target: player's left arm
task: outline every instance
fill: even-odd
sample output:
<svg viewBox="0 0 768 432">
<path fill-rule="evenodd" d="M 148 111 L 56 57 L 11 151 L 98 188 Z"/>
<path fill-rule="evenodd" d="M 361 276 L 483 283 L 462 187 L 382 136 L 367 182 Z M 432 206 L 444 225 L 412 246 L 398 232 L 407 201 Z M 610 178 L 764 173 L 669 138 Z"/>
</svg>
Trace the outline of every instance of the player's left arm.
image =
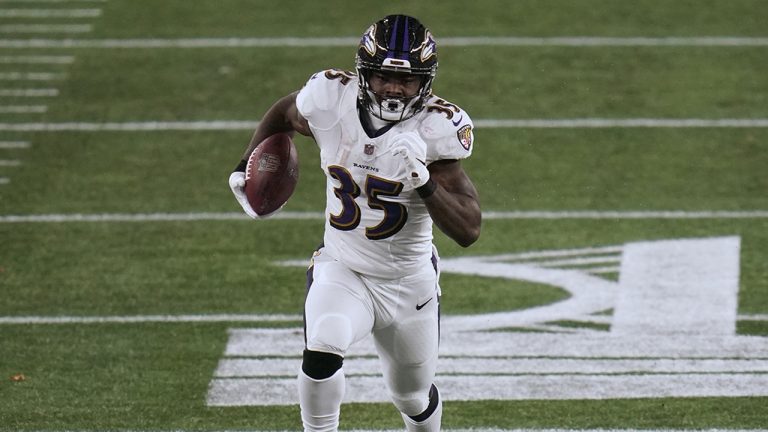
<svg viewBox="0 0 768 432">
<path fill-rule="evenodd" d="M 430 187 L 431 193 L 423 199 L 432 219 L 439 229 L 463 247 L 467 247 L 473 243 L 479 238 L 481 227 L 481 212 L 477 190 L 458 160 L 439 160 L 432 163 L 428 166 L 430 179 L 433 183 Z"/>
</svg>

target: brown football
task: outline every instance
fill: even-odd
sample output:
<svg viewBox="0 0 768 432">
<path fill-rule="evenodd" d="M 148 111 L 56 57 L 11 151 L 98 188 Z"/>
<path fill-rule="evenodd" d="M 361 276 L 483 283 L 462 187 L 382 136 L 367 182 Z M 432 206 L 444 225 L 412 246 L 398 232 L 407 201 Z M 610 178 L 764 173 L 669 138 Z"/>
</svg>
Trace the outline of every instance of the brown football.
<svg viewBox="0 0 768 432">
<path fill-rule="evenodd" d="M 286 133 L 278 133 L 267 138 L 260 143 L 249 157 L 246 169 L 246 176 L 245 193 L 252 208 L 260 216 L 267 216 L 281 209 L 294 192 L 299 177 L 298 160 L 296 148 L 290 136 Z"/>
</svg>

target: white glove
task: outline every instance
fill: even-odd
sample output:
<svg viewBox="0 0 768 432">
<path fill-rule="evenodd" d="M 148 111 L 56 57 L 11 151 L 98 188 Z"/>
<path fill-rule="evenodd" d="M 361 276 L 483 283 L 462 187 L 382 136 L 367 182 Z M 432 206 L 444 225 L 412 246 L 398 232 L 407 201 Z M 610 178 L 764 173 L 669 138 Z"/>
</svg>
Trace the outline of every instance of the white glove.
<svg viewBox="0 0 768 432">
<path fill-rule="evenodd" d="M 407 132 L 398 135 L 393 138 L 393 156 L 402 158 L 406 168 L 407 176 L 407 181 L 411 184 L 414 189 L 424 185 L 428 182 L 430 175 L 425 163 L 426 157 L 426 144 L 420 136 L 413 132 Z"/>
<path fill-rule="evenodd" d="M 244 192 L 245 182 L 245 172 L 239 171 L 234 171 L 229 178 L 229 185 L 236 199 L 248 216 L 254 219 L 260 219 L 259 215 L 252 209 Z"/>
</svg>

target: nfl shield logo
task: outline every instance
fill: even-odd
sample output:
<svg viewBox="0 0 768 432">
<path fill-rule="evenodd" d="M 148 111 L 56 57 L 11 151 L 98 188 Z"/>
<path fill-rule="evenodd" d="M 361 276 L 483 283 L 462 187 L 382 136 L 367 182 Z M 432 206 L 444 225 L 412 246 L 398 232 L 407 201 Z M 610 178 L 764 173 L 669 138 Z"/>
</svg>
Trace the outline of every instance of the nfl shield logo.
<svg viewBox="0 0 768 432">
<path fill-rule="evenodd" d="M 375 148 L 373 144 L 365 144 L 364 149 L 364 153 L 369 156 L 374 154 L 374 150 Z"/>
</svg>

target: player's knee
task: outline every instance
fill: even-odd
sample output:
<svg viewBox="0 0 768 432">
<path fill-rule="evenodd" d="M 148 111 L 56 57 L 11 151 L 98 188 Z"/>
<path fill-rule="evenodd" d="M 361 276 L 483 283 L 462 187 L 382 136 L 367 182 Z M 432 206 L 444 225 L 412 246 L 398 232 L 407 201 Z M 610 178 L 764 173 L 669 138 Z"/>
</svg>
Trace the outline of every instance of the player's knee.
<svg viewBox="0 0 768 432">
<path fill-rule="evenodd" d="M 415 421 L 422 421 L 430 416 L 437 408 L 440 404 L 440 400 L 439 393 L 436 386 L 432 385 L 428 392 L 422 392 L 403 394 L 392 393 L 392 397 L 393 403 L 400 412 L 410 417 Z"/>
<path fill-rule="evenodd" d="M 393 404 L 400 412 L 409 416 L 413 416 L 417 415 L 423 411 L 425 405 L 423 399 L 414 394 L 392 394 L 391 396 Z"/>
<path fill-rule="evenodd" d="M 336 354 L 343 357 L 352 342 L 353 336 L 353 331 L 351 322 L 349 318 L 340 314 L 327 314 L 319 317 L 311 327 L 307 329 L 307 349 L 315 351 L 328 352 Z"/>
<path fill-rule="evenodd" d="M 342 367 L 343 361 L 343 357 L 339 355 L 330 353 L 308 350 L 304 350 L 302 365 L 302 371 L 309 377 L 316 380 L 321 380 L 326 379 L 334 375 Z"/>
</svg>

